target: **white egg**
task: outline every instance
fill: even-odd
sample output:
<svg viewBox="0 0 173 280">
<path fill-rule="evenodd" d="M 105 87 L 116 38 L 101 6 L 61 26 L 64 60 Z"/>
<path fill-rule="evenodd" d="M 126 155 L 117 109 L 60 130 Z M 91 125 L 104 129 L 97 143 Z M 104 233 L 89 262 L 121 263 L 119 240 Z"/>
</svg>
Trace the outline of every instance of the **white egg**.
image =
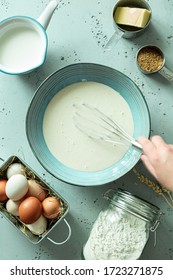
<svg viewBox="0 0 173 280">
<path fill-rule="evenodd" d="M 40 235 L 44 233 L 46 231 L 47 227 L 47 219 L 42 215 L 41 215 L 36 222 L 35 222 L 31 224 L 26 225 L 26 226 L 32 233 L 36 235 Z"/>
<path fill-rule="evenodd" d="M 21 200 L 19 201 L 14 201 L 11 199 L 9 199 L 6 204 L 6 208 L 9 213 L 15 216 L 16 216 L 20 215 L 18 213 L 18 209 L 21 202 Z"/>
<path fill-rule="evenodd" d="M 6 193 L 7 197 L 15 201 L 19 200 L 23 197 L 24 197 L 28 190 L 28 182 L 25 176 L 20 174 L 16 174 L 12 176 L 8 179 L 6 186 Z"/>
<path fill-rule="evenodd" d="M 10 165 L 7 170 L 7 177 L 8 179 L 12 176 L 16 174 L 20 174 L 24 175 L 24 166 L 20 163 L 14 163 Z"/>
</svg>

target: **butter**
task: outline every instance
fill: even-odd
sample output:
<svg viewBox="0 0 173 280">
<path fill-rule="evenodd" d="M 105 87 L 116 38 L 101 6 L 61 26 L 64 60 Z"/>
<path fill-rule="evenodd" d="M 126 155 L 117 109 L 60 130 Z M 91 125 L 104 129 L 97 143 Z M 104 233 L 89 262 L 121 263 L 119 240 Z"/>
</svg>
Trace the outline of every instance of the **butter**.
<svg viewBox="0 0 173 280">
<path fill-rule="evenodd" d="M 116 11 L 115 12 L 114 19 L 117 24 L 125 25 L 129 26 L 133 26 L 139 28 L 144 28 L 148 22 L 148 21 L 150 17 L 151 13 L 149 10 L 141 8 L 127 7 L 117 7 Z"/>
</svg>

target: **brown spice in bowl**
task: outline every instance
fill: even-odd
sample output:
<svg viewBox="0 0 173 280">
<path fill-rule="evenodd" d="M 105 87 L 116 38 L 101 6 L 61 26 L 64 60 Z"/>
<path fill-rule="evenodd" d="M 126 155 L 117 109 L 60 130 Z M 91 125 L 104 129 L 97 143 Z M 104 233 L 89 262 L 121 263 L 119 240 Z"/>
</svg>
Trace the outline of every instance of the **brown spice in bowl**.
<svg viewBox="0 0 173 280">
<path fill-rule="evenodd" d="M 142 48 L 139 52 L 137 57 L 137 61 L 142 70 L 149 72 L 159 71 L 161 68 L 163 64 L 164 59 L 162 54 L 160 50 L 156 47 L 152 46 L 149 46 Z"/>
</svg>

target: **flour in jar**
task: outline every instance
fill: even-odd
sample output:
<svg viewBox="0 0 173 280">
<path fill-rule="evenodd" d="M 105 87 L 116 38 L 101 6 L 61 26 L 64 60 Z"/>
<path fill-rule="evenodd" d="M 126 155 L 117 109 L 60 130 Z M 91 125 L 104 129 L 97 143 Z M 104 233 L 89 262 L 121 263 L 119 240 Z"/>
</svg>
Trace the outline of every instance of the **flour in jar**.
<svg viewBox="0 0 173 280">
<path fill-rule="evenodd" d="M 86 134 L 82 133 L 75 125 L 73 117 L 75 113 L 75 109 L 73 105 L 86 103 L 97 108 L 116 121 L 131 135 L 133 135 L 134 128 L 133 117 L 129 106 L 125 99 L 116 91 L 112 88 L 101 83 L 95 82 L 78 82 L 66 87 L 58 92 L 50 101 L 45 111 L 43 121 L 43 135 L 48 148 L 56 159 L 68 167 L 81 171 L 98 171 L 110 167 L 122 158 L 128 150 L 129 144 L 125 142 L 125 145 L 116 145 L 89 138 Z"/>
<path fill-rule="evenodd" d="M 111 207 L 106 210 L 101 212 L 100 213 L 92 228 L 89 239 L 85 245 L 83 251 L 83 255 L 86 260 L 135 260 L 139 258 L 141 254 L 148 239 L 147 226 L 147 222 L 131 214 L 120 209 L 116 209 L 116 212 L 114 207 Z"/>
</svg>

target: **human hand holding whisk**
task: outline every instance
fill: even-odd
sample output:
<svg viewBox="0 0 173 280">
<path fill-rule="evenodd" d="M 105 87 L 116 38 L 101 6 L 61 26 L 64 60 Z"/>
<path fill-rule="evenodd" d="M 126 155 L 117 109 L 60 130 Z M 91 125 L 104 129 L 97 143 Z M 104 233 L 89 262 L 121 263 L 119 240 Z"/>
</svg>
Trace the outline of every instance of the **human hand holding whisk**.
<svg viewBox="0 0 173 280">
<path fill-rule="evenodd" d="M 150 140 L 143 136 L 139 137 L 138 141 L 141 145 L 143 150 L 143 154 L 141 155 L 141 159 L 147 168 L 156 179 L 166 188 L 172 192 L 173 192 L 173 145 L 169 144 L 168 144 L 164 141 L 162 137 L 155 135 Z"/>
<path fill-rule="evenodd" d="M 157 135 L 152 137 L 151 140 L 144 136 L 139 137 L 137 141 L 132 137 L 118 124 L 108 116 L 98 109 L 97 108 L 84 103 L 85 104 L 79 105 L 74 104 L 75 110 L 76 108 L 75 121 L 76 127 L 84 133 L 89 137 L 95 139 L 101 140 L 119 145 L 125 144 L 120 140 L 123 139 L 130 143 L 134 146 L 143 151 L 141 158 L 144 164 L 150 172 L 164 187 L 173 192 L 173 145 L 165 143 L 165 142 L 161 137 Z M 119 140 L 116 139 L 117 135 Z"/>
</svg>

